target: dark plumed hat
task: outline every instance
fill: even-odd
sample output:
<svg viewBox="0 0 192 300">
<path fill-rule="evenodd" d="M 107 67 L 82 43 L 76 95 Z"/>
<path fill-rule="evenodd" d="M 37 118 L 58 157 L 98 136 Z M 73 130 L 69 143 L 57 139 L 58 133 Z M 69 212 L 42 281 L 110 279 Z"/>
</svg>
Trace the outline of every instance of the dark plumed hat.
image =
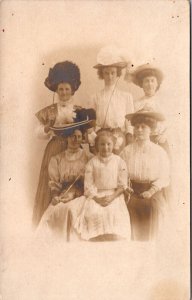
<svg viewBox="0 0 192 300">
<path fill-rule="evenodd" d="M 65 61 L 63 62 L 58 63 L 52 68 L 50 68 L 49 73 L 47 78 L 46 78 L 44 83 L 47 88 L 54 92 L 56 91 L 58 84 L 63 82 L 68 83 L 70 84 L 73 91 L 74 92 L 78 89 L 81 83 L 80 78 L 80 71 L 77 65 L 69 61 Z"/>
</svg>

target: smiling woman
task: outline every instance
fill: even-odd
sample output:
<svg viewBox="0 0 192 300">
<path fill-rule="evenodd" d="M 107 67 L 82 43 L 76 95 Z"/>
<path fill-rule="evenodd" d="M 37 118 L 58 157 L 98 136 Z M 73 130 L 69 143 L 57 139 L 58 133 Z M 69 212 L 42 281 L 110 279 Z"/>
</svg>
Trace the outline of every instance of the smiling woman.
<svg viewBox="0 0 192 300">
<path fill-rule="evenodd" d="M 51 201 L 51 192 L 48 183 L 48 168 L 51 157 L 65 150 L 67 142 L 66 138 L 62 131 L 56 131 L 52 129 L 55 127 L 60 127 L 63 125 L 70 124 L 76 121 L 77 122 L 89 118 L 85 109 L 75 105 L 72 96 L 79 87 L 81 83 L 80 78 L 80 71 L 77 65 L 68 61 L 63 61 L 65 62 L 58 63 L 50 70 L 48 76 L 45 81 L 45 86 L 52 91 L 57 93 L 59 98 L 59 102 L 44 108 L 37 113 L 36 116 L 39 121 L 39 125 L 37 131 L 39 137 L 49 140 L 44 155 L 40 171 L 39 182 L 35 199 L 33 214 L 33 222 L 35 226 L 37 226 L 44 212 Z"/>
</svg>

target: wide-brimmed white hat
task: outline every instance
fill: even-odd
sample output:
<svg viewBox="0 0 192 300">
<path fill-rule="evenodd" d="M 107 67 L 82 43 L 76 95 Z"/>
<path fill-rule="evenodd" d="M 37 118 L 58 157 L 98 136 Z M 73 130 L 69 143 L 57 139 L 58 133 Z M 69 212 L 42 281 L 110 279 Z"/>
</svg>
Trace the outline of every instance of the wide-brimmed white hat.
<svg viewBox="0 0 192 300">
<path fill-rule="evenodd" d="M 103 47 L 99 52 L 97 56 L 97 64 L 93 67 L 97 69 L 103 67 L 107 67 L 107 66 L 124 68 L 127 67 L 128 63 L 128 62 L 120 49 L 115 46 L 105 46 L 107 47 Z"/>
</svg>

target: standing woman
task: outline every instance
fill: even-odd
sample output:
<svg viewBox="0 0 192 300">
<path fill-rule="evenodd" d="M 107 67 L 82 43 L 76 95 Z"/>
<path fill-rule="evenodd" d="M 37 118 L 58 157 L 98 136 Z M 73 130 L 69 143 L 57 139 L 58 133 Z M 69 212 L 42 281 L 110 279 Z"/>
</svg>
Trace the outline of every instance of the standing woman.
<svg viewBox="0 0 192 300">
<path fill-rule="evenodd" d="M 163 75 L 162 71 L 158 68 L 148 63 L 138 67 L 135 71 L 131 74 L 132 82 L 144 90 L 144 96 L 134 102 L 134 107 L 136 112 L 142 109 L 148 110 L 152 109 L 157 112 L 163 113 L 161 101 L 162 99 L 159 97 L 158 92 L 163 80 Z M 165 121 L 157 123 L 156 129 L 152 131 L 151 136 L 151 140 L 155 143 L 161 145 L 169 154 L 169 149 L 167 140 L 166 131 L 166 125 Z"/>
<path fill-rule="evenodd" d="M 125 145 L 125 137 L 128 144 L 132 138 L 132 128 L 129 123 L 124 116 L 134 111 L 132 95 L 128 92 L 120 91 L 117 87 L 118 82 L 122 73 L 122 69 L 127 67 L 128 63 L 123 57 L 119 50 L 115 47 L 109 46 L 101 49 L 97 57 L 97 63 L 94 67 L 97 71 L 99 79 L 104 80 L 104 88 L 93 96 L 93 108 L 96 109 L 97 114 L 96 125 L 96 130 L 109 128 L 112 129 L 117 140 L 114 150 L 116 154 L 120 153 Z"/>
<path fill-rule="evenodd" d="M 34 207 L 33 214 L 33 222 L 35 226 L 37 226 L 44 212 L 47 208 L 51 200 L 51 195 L 50 190 L 48 186 L 48 167 L 50 160 L 52 156 L 57 154 L 66 149 L 66 138 L 62 136 L 55 135 L 51 128 L 53 126 L 58 127 L 64 124 L 73 122 L 77 112 L 80 108 L 74 105 L 74 102 L 72 97 L 79 87 L 81 83 L 80 78 L 80 71 L 77 65 L 73 63 L 68 61 L 63 61 L 65 62 L 58 63 L 50 70 L 48 76 L 45 81 L 45 86 L 50 90 L 55 93 L 57 93 L 59 101 L 53 104 L 42 109 L 36 113 L 36 116 L 39 121 L 38 133 L 39 137 L 44 138 L 49 140 L 49 141 L 45 149 L 40 172 L 39 181 L 36 194 Z"/>
<path fill-rule="evenodd" d="M 130 183 L 131 191 L 130 199 L 128 203 L 128 209 L 130 214 L 132 238 L 134 240 L 143 241 L 150 240 L 156 237 L 162 226 L 167 204 L 163 191 L 164 188 L 168 186 L 170 181 L 169 160 L 167 154 L 163 148 L 150 141 L 150 135 L 152 130 L 156 128 L 157 121 L 163 121 L 163 114 L 141 110 L 133 114 L 129 114 L 127 117 L 131 122 L 131 123 L 134 128 L 135 141 L 124 149 L 121 155 L 127 165 Z"/>
</svg>

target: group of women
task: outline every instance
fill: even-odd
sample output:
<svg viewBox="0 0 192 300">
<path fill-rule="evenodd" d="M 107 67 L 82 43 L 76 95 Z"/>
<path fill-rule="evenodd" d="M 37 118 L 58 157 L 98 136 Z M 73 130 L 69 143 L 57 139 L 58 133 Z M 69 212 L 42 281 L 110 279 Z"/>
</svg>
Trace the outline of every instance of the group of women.
<svg viewBox="0 0 192 300">
<path fill-rule="evenodd" d="M 79 240 L 83 241 L 111 241 L 124 239 L 128 240 L 147 241 L 157 237 L 165 214 L 168 199 L 166 191 L 170 184 L 169 157 L 169 149 L 166 134 L 165 118 L 162 113 L 157 94 L 163 79 L 162 71 L 149 64 L 142 65 L 129 74 L 132 82 L 143 89 L 144 95 L 141 99 L 133 101 L 131 94 L 117 89 L 117 85 L 123 69 L 127 67 L 127 62 L 121 55 L 120 51 L 112 51 L 108 48 L 102 48 L 98 55 L 96 68 L 98 73 L 98 77 L 104 81 L 104 89 L 93 96 L 90 108 L 76 106 L 72 97 L 80 85 L 80 70 L 76 64 L 66 61 L 57 64 L 50 70 L 45 82 L 46 87 L 57 93 L 59 101 L 39 111 L 36 115 L 39 121 L 38 133 L 40 137 L 49 139 L 43 158 L 33 213 L 33 222 L 37 229 L 38 234 L 61 237 L 65 241 Z"/>
</svg>

